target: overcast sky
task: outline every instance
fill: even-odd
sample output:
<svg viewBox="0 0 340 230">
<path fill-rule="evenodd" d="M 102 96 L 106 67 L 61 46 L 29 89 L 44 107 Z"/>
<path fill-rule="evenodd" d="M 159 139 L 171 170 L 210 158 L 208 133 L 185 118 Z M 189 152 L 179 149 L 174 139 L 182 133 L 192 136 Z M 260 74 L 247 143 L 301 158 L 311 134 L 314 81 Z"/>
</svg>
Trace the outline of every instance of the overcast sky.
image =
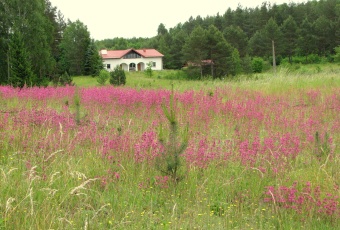
<svg viewBox="0 0 340 230">
<path fill-rule="evenodd" d="M 122 37 L 126 38 L 139 37 L 152 37 L 156 35 L 159 24 L 163 23 L 167 29 L 174 27 L 179 23 L 183 23 L 188 20 L 191 15 L 195 18 L 198 14 L 203 18 L 207 16 L 213 16 L 217 14 L 223 15 L 228 8 L 235 10 L 239 4 L 243 7 L 253 8 L 262 4 L 266 0 L 241 0 L 237 1 L 227 0 L 166 0 L 131 0 L 127 1 L 107 0 L 49 0 L 55 6 L 62 12 L 66 19 L 73 21 L 80 20 L 86 25 L 91 34 L 91 37 L 97 40 L 101 40 L 107 38 Z M 297 3 L 306 2 L 301 0 L 268 0 L 267 2 L 279 4 L 293 2 Z"/>
</svg>

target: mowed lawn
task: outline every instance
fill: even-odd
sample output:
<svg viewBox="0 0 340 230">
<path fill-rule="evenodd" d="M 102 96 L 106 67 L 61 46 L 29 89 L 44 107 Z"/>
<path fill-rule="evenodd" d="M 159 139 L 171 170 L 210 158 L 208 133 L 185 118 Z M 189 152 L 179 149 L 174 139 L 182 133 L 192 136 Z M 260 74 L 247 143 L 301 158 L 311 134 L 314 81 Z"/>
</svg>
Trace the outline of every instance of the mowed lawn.
<svg viewBox="0 0 340 230">
<path fill-rule="evenodd" d="M 147 77 L 140 73 L 127 73 L 127 85 L 119 87 L 97 85 L 95 77 L 74 77 L 77 86 L 15 89 L 5 86 L 0 86 L 0 229 L 336 229 L 340 228 L 340 169 L 340 65 L 329 65 L 318 67 L 280 68 L 276 74 L 268 73 L 230 79 L 191 81 L 184 80 L 174 71 L 155 72 L 153 77 Z M 178 159 L 176 176 L 167 169 L 174 166 L 170 156 L 182 143 L 186 143 Z M 175 136 L 165 112 L 173 110 L 177 130 Z M 174 89 L 172 102 L 172 85 Z"/>
</svg>

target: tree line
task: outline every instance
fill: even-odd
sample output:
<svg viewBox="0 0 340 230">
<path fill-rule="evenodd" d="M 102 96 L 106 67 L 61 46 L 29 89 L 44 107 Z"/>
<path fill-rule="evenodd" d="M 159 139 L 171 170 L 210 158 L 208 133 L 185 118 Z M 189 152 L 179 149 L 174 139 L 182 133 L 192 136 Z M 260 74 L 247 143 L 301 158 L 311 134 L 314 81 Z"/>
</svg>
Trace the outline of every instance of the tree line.
<svg viewBox="0 0 340 230">
<path fill-rule="evenodd" d="M 13 0 L 1 0 L 0 5 L 0 84 L 7 84 L 18 87 L 29 86 L 46 86 L 51 80 L 56 84 L 70 83 L 68 76 L 81 75 L 89 75 L 96 76 L 102 68 L 102 61 L 98 51 L 100 48 L 115 49 L 142 48 L 155 48 L 164 54 L 164 69 L 181 69 L 184 65 L 189 65 L 188 71 L 193 71 L 192 75 L 201 76 L 206 74 L 215 77 L 220 77 L 228 75 L 236 75 L 241 72 L 251 72 L 250 64 L 260 57 L 266 60 L 272 60 L 272 64 L 279 63 L 282 58 L 292 63 L 296 60 L 306 63 L 311 62 L 322 56 L 331 61 L 335 50 L 339 50 L 340 42 L 340 0 L 331 0 L 309 1 L 305 3 L 293 3 L 277 5 L 266 2 L 255 8 L 245 8 L 240 5 L 234 10 L 228 8 L 223 15 L 217 14 L 213 16 L 191 18 L 183 23 L 178 23 L 175 27 L 167 29 L 162 22 L 158 27 L 155 36 L 150 38 L 135 38 L 127 39 L 119 37 L 97 41 L 91 39 L 90 33 L 85 25 L 79 20 L 75 21 L 65 20 L 63 14 L 47 0 L 33 0 L 29 1 Z"/>
<path fill-rule="evenodd" d="M 129 39 L 119 38 L 107 39 L 95 42 L 99 48 L 119 49 L 136 48 L 155 48 L 164 54 L 164 67 L 168 69 L 180 69 L 188 62 L 193 63 L 202 71 L 210 63 L 207 74 L 217 77 L 228 75 L 234 75 L 241 71 L 245 72 L 249 71 L 249 61 L 256 57 L 272 60 L 273 48 L 275 48 L 276 57 L 273 62 L 279 62 L 283 57 L 292 63 L 294 57 L 303 57 L 302 61 L 307 63 L 317 56 L 327 58 L 331 61 L 336 47 L 340 45 L 340 0 L 322 0 L 318 1 L 309 1 L 305 3 L 286 3 L 278 5 L 267 2 L 263 2 L 261 6 L 250 8 L 239 6 L 234 10 L 228 8 L 223 15 L 217 14 L 213 16 L 191 18 L 183 23 L 178 23 L 175 27 L 168 29 L 161 23 L 157 30 L 157 35 L 151 38 L 137 38 Z M 202 60 L 210 60 L 210 62 L 202 62 Z"/>
<path fill-rule="evenodd" d="M 91 37 L 87 27 L 79 20 L 73 22 L 69 20 L 66 22 L 62 13 L 47 0 L 32 0 L 28 1 L 16 0 L 2 0 L 0 3 L 0 84 L 8 84 L 16 87 L 31 86 L 47 86 L 52 79 L 57 84 L 61 82 L 63 77 L 71 75 L 97 75 L 102 67 L 102 62 L 94 41 Z"/>
</svg>

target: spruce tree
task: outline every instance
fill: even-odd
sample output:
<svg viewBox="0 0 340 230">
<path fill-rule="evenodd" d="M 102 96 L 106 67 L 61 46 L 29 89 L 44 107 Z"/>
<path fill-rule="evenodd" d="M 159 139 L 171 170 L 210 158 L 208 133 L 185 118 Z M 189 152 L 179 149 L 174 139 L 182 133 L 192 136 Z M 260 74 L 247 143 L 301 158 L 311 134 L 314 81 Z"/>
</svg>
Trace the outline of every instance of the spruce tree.
<svg viewBox="0 0 340 230">
<path fill-rule="evenodd" d="M 29 56 L 24 43 L 23 38 L 20 32 L 15 32 L 11 37 L 10 46 L 9 51 L 10 49 L 10 59 L 9 57 L 10 67 L 9 84 L 15 87 L 19 87 L 21 88 L 25 86 L 32 86 L 37 85 L 37 80 L 32 71 L 32 66 L 30 61 Z"/>
</svg>

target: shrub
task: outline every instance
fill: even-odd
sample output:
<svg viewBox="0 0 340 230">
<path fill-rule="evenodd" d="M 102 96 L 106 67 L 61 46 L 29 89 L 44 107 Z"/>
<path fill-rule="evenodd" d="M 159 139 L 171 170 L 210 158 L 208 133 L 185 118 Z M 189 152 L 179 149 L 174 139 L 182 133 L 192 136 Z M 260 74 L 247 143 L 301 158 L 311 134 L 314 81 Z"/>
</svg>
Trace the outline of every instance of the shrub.
<svg viewBox="0 0 340 230">
<path fill-rule="evenodd" d="M 184 80 L 188 78 L 187 74 L 188 73 L 182 70 L 177 70 L 179 71 L 174 71 L 166 74 L 164 77 L 164 79 L 173 80 Z"/>
<path fill-rule="evenodd" d="M 241 59 L 239 53 L 237 49 L 234 49 L 233 53 L 232 51 L 232 58 L 231 56 L 232 61 L 232 65 L 230 69 L 230 73 L 234 76 L 240 74 L 242 72 Z"/>
<path fill-rule="evenodd" d="M 313 63 L 317 64 L 321 62 L 321 58 L 316 54 L 311 54 L 307 56 L 308 63 Z"/>
<path fill-rule="evenodd" d="M 63 72 L 65 73 L 59 76 L 57 74 L 52 80 L 53 85 L 55 86 L 59 86 L 74 85 L 72 76 L 70 76 L 67 72 Z"/>
<path fill-rule="evenodd" d="M 340 46 L 338 46 L 334 48 L 335 54 L 333 57 L 335 62 L 340 62 Z"/>
<path fill-rule="evenodd" d="M 252 67 L 252 62 L 251 57 L 247 55 L 248 56 L 246 56 L 242 59 L 242 63 L 243 71 L 245 74 L 251 74 L 253 72 Z"/>
<path fill-rule="evenodd" d="M 110 73 L 106 70 L 101 70 L 97 79 L 97 82 L 101 85 L 105 85 L 106 81 L 110 78 Z"/>
<path fill-rule="evenodd" d="M 120 85 L 125 85 L 126 83 L 126 76 L 124 70 L 123 70 L 117 65 L 113 71 L 111 72 L 110 73 L 111 78 L 110 79 L 110 84 L 113 85 L 119 86 Z"/>
<path fill-rule="evenodd" d="M 263 62 L 264 62 L 262 58 L 258 57 L 254 57 L 256 58 L 253 58 L 252 63 L 252 71 L 255 73 L 261 73 L 263 69 Z"/>
<path fill-rule="evenodd" d="M 150 63 L 147 63 L 147 68 L 145 70 L 145 75 L 149 77 L 152 77 L 153 73 L 152 66 L 152 62 L 148 62 Z"/>
</svg>

